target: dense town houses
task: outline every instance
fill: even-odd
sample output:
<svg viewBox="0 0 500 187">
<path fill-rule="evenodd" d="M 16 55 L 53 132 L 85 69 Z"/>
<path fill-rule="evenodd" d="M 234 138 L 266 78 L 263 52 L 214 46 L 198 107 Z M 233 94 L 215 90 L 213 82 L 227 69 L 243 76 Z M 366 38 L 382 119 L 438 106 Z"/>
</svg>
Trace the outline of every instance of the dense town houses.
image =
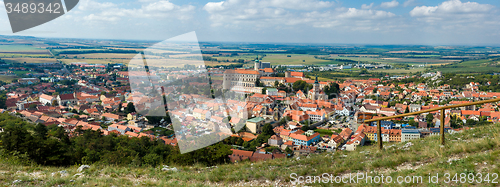
<svg viewBox="0 0 500 187">
<path fill-rule="evenodd" d="M 58 71 L 43 74 L 38 78 L 23 79 L 18 82 L 4 85 L 0 88 L 7 91 L 4 112 L 9 112 L 33 123 L 62 126 L 71 135 L 77 129 L 101 131 L 105 135 L 114 134 L 130 137 L 144 137 L 163 140 L 165 144 L 178 145 L 191 138 L 213 135 L 241 139 L 240 149 L 235 148 L 229 157 L 232 162 L 238 162 L 244 160 L 259 161 L 294 155 L 305 155 L 328 151 L 354 151 L 358 147 L 378 140 L 376 123 L 366 124 L 362 122 L 366 120 L 435 108 L 442 106 L 468 103 L 479 100 L 498 98 L 500 93 L 479 91 L 481 84 L 472 82 L 462 86 L 463 90 L 450 89 L 450 85 L 441 85 L 437 86 L 420 83 L 392 84 L 389 79 L 380 78 L 360 79 L 351 79 L 343 81 L 322 81 L 316 76 L 312 79 L 303 72 L 287 70 L 279 78 L 277 71 L 267 63 L 256 60 L 252 69 L 209 69 L 212 75 L 222 77 L 222 80 L 210 80 L 211 84 L 193 76 L 197 71 L 190 69 L 159 69 L 151 70 L 147 73 L 128 71 L 103 65 L 76 64 L 66 72 Z M 445 122 L 440 121 L 439 112 L 426 113 L 407 117 L 396 122 L 383 121 L 381 136 L 383 142 L 405 142 L 438 134 L 441 123 L 446 127 L 446 133 L 456 133 L 468 129 L 464 125 L 485 122 L 500 122 L 499 106 L 496 102 L 479 106 L 469 106 L 446 110 Z M 155 117 L 146 117 L 142 111 L 155 109 L 159 107 L 165 110 L 164 116 Z M 155 85 L 171 83 L 176 81 L 181 81 L 185 84 L 157 89 Z M 327 92 L 327 88 L 337 84 L 339 89 L 334 94 Z M 421 75 L 438 79 L 442 76 L 440 72 Z M 171 131 L 167 134 L 158 134 L 157 131 L 162 128 Z M 223 100 L 214 99 L 217 94 L 226 94 Z M 161 96 L 154 95 L 151 90 L 161 92 Z M 305 83 L 298 89 L 296 83 Z M 161 78 L 149 79 L 153 75 Z M 128 81 L 132 76 L 136 82 Z M 146 79 L 151 82 L 147 84 L 143 83 Z M 399 80 L 410 77 L 398 77 Z M 143 92 L 139 90 L 150 90 L 150 92 Z M 265 134 L 266 140 L 260 140 Z"/>
</svg>

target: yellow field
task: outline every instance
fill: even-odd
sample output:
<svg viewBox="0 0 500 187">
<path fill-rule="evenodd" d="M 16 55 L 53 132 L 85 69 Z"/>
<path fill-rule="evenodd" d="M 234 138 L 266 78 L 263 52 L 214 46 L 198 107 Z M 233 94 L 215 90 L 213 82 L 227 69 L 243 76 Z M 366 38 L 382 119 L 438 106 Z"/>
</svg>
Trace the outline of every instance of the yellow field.
<svg viewBox="0 0 500 187">
<path fill-rule="evenodd" d="M 11 83 L 13 79 L 15 79 L 18 77 L 16 76 L 12 76 L 0 75 L 0 81 L 5 81 L 3 82 Z"/>
<path fill-rule="evenodd" d="M 85 62 L 89 64 L 101 64 L 116 63 L 129 64 L 127 63 L 131 60 L 127 60 L 111 59 L 102 59 L 104 60 L 96 59 L 58 59 L 61 60 L 63 63 L 68 64 L 75 62 Z"/>
<path fill-rule="evenodd" d="M 112 59 L 116 58 L 123 59 L 123 58 L 127 59 L 131 59 L 138 54 L 126 53 L 89 53 L 91 54 L 86 54 L 70 55 L 72 54 L 64 55 L 60 55 L 63 56 L 67 56 L 70 58 L 76 56 L 78 57 L 76 58 L 81 58 L 100 59 Z"/>
<path fill-rule="evenodd" d="M 262 58 L 263 63 L 264 62 L 271 62 L 271 65 L 320 65 L 335 64 L 338 63 L 333 61 L 327 60 L 315 59 L 313 55 L 291 54 L 266 54 L 266 56 Z M 212 57 L 221 60 L 229 60 L 231 61 L 235 59 L 237 60 L 239 59 L 243 59 L 247 61 L 253 61 L 256 57 L 258 55 L 244 55 L 244 56 L 222 57 Z M 288 58 L 287 55 L 292 55 Z"/>
</svg>

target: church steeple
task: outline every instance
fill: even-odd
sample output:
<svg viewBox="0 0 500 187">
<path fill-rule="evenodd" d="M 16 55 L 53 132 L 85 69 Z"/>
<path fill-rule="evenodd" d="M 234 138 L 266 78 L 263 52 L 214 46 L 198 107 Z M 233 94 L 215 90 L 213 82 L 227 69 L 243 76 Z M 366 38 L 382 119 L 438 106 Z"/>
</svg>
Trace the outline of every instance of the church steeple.
<svg viewBox="0 0 500 187">
<path fill-rule="evenodd" d="M 314 83 L 315 84 L 319 84 L 318 80 L 318 76 L 317 75 Z"/>
</svg>

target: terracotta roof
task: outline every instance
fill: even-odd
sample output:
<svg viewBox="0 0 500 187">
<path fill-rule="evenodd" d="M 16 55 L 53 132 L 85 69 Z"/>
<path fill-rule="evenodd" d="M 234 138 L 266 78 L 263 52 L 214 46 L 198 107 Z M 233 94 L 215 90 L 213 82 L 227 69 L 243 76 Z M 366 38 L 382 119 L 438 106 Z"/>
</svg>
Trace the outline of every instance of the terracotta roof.
<svg viewBox="0 0 500 187">
<path fill-rule="evenodd" d="M 74 95 L 72 94 L 63 94 L 59 95 L 60 99 L 63 100 L 70 100 L 75 99 Z"/>
</svg>

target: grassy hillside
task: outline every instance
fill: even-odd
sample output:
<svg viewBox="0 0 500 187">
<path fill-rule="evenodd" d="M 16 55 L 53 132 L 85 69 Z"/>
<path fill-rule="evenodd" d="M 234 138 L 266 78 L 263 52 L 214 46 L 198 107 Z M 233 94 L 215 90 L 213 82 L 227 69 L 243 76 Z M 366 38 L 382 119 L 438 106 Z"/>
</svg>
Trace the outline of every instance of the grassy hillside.
<svg viewBox="0 0 500 187">
<path fill-rule="evenodd" d="M 430 173 L 433 177 L 439 172 L 439 183 L 433 186 L 449 186 L 442 180 L 445 180 L 444 173 L 449 173 L 453 177 L 455 173 L 460 173 L 476 175 L 481 172 L 485 178 L 486 173 L 490 173 L 489 183 L 500 182 L 498 178 L 494 180 L 492 173 L 499 173 L 500 147 L 500 124 L 494 124 L 475 128 L 466 132 L 446 136 L 447 142 L 445 146 L 440 146 L 438 136 L 434 136 L 413 141 L 411 146 L 406 143 L 385 144 L 385 150 L 379 151 L 373 146 L 360 147 L 357 151 L 328 153 L 297 158 L 276 160 L 255 163 L 247 162 L 223 165 L 209 168 L 200 165 L 189 167 L 177 167 L 179 172 L 161 171 L 161 167 L 154 168 L 142 167 L 121 167 L 93 165 L 82 173 L 77 173 L 77 166 L 63 168 L 51 167 L 43 167 L 27 164 L 23 166 L 14 159 L 0 161 L 0 185 L 5 186 L 15 183 L 19 186 L 55 186 L 59 185 L 80 186 L 174 186 L 213 186 L 217 185 L 228 186 L 238 185 L 243 186 L 270 186 L 281 185 L 290 186 L 295 179 L 289 177 L 293 173 L 302 176 L 320 176 L 326 173 L 336 176 L 360 172 L 367 172 L 372 176 L 391 176 L 395 183 L 398 176 L 422 176 L 424 182 L 409 184 L 415 186 L 429 186 L 428 179 Z M 499 184 L 487 184 L 483 179 L 482 184 L 477 184 L 477 177 L 473 184 L 483 186 L 496 186 Z M 307 186 L 333 186 L 340 184 L 307 184 Z M 470 185 L 467 178 L 465 184 L 451 182 L 453 186 Z M 367 186 L 362 179 L 360 184 L 350 184 L 354 186 Z M 373 186 L 378 186 L 381 184 L 367 184 Z M 392 185 L 406 185 L 397 183 Z"/>
</svg>

